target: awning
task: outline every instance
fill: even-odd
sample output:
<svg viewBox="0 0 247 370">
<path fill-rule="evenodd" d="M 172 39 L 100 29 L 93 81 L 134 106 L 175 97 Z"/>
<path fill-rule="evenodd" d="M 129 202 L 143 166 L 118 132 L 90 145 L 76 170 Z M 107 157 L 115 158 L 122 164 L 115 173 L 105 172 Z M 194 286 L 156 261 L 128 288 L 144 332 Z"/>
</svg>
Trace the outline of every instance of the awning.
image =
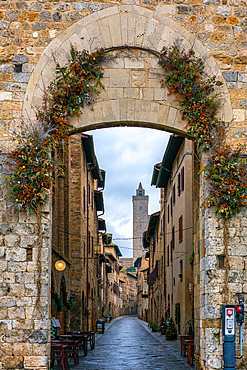
<svg viewBox="0 0 247 370">
<path fill-rule="evenodd" d="M 152 214 L 151 215 L 149 221 L 149 223 L 146 236 L 147 238 L 151 237 L 155 235 L 155 228 L 160 216 L 160 211 L 159 211 L 157 212 L 156 212 Z"/>
<path fill-rule="evenodd" d="M 101 169 L 100 170 L 102 178 L 102 180 L 98 180 L 98 187 L 102 189 L 103 190 L 104 190 L 105 184 L 106 171 Z"/>
<path fill-rule="evenodd" d="M 99 181 L 103 181 L 101 171 L 99 168 L 98 162 L 94 151 L 93 136 L 84 134 L 81 138 L 82 146 L 85 152 L 86 159 L 89 171 L 90 169 L 93 175 L 93 178 L 99 180 Z"/>
<path fill-rule="evenodd" d="M 156 185 L 157 188 L 166 188 L 171 172 L 173 163 L 180 148 L 184 140 L 184 138 L 176 135 L 171 135 L 168 143 L 161 165 L 160 163 L 155 165 L 154 166 L 153 174 L 152 176 L 151 185 Z"/>
<path fill-rule="evenodd" d="M 105 233 L 106 229 L 106 223 L 104 219 L 100 218 L 98 220 L 98 231 L 104 231 Z"/>
<path fill-rule="evenodd" d="M 96 209 L 97 211 L 101 211 L 104 212 L 104 208 L 103 193 L 100 191 L 94 190 L 94 194 Z"/>
</svg>

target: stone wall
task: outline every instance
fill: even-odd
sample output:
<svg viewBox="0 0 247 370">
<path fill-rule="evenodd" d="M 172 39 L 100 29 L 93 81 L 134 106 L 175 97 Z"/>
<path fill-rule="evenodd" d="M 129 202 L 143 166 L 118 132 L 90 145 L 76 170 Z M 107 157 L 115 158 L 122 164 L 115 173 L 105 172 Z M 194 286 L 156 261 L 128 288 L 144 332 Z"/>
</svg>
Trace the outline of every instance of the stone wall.
<svg viewBox="0 0 247 370">
<path fill-rule="evenodd" d="M 241 0 L 180 0 L 160 2 L 153 0 L 123 0 L 117 7 L 115 2 L 84 2 L 8 1 L 1 0 L 0 5 L 0 95 L 1 123 L 12 127 L 19 123 L 22 116 L 34 118 L 33 108 L 41 103 L 43 85 L 47 86 L 54 75 L 53 53 L 64 62 L 68 60 L 70 42 L 90 50 L 100 46 L 107 47 L 128 44 L 161 50 L 163 45 L 169 46 L 179 38 L 185 48 L 194 45 L 197 55 L 210 57 L 205 61 L 208 73 L 223 76 L 225 83 L 223 88 L 225 104 L 220 113 L 229 123 L 229 140 L 244 142 L 246 137 L 246 111 L 247 107 L 246 86 L 247 43 L 246 39 L 247 25 L 246 2 Z M 50 266 L 50 213 L 43 213 L 42 280 L 42 302 L 45 321 L 35 319 L 32 315 L 35 300 L 36 242 L 37 225 L 33 216 L 15 215 L 8 221 L 5 201 L 1 202 L 0 229 L 3 242 L 0 251 L 0 295 L 1 355 L 0 368 L 29 368 L 44 369 L 48 367 L 48 301 Z M 95 104 L 94 111 L 86 109 L 82 119 L 72 123 L 76 128 L 113 126 L 127 124 L 165 129 L 174 132 L 182 132 L 185 127 L 177 110 L 178 104 L 173 97 L 163 93 L 160 87 L 160 78 L 155 61 L 142 67 L 137 60 L 134 66 L 122 57 L 119 65 L 106 69 L 104 81 L 107 90 Z M 196 339 L 198 364 L 208 370 L 222 368 L 222 350 L 220 322 L 221 282 L 221 273 L 214 277 L 217 270 L 216 255 L 221 252 L 222 238 L 221 223 L 215 216 L 213 211 L 197 208 L 198 217 L 195 238 L 195 282 L 194 292 L 196 333 L 200 334 Z M 246 215 L 245 211 L 230 223 L 230 287 L 233 294 L 230 303 L 236 303 L 236 294 L 245 294 L 246 287 L 242 265 L 245 257 L 245 225 Z M 0 134 L 0 149 L 6 151 L 10 145 L 11 131 L 3 127 Z M 147 76 L 148 86 L 137 85 L 132 81 L 141 74 Z M 201 179 L 198 196 L 201 200 L 198 207 L 202 204 L 207 184 Z M 27 261 L 26 246 L 33 248 L 32 261 Z M 126 75 L 130 76 L 126 86 Z"/>
</svg>

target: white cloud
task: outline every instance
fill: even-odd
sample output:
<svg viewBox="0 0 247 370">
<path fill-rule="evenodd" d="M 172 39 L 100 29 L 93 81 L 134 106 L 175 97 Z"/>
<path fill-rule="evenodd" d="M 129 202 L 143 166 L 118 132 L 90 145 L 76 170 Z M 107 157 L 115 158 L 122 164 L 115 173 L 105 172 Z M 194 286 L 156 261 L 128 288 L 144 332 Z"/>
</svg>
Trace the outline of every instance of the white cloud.
<svg viewBox="0 0 247 370">
<path fill-rule="evenodd" d="M 126 238 L 131 238 L 133 233 L 132 220 L 132 194 L 134 196 L 140 181 L 149 197 L 149 214 L 155 212 L 160 209 L 159 200 L 159 189 L 150 186 L 154 164 L 161 161 L 169 138 L 169 134 L 161 131 L 143 128 L 129 127 L 113 128 L 103 129 L 87 132 L 93 135 L 95 150 L 100 167 L 106 171 L 106 182 L 104 194 L 105 213 L 103 217 L 106 219 L 107 231 L 113 234 L 113 239 Z M 124 257 L 132 257 L 132 240 L 122 240 L 114 240 L 119 246 Z"/>
</svg>

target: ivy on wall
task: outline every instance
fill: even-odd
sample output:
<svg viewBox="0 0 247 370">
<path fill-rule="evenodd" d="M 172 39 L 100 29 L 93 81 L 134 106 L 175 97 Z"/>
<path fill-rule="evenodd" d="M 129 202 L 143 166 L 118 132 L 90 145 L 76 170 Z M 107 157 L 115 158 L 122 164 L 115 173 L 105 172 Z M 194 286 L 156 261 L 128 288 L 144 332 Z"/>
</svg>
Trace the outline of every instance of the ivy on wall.
<svg viewBox="0 0 247 370">
<path fill-rule="evenodd" d="M 238 213 L 243 206 L 246 206 L 247 200 L 246 183 L 247 185 L 247 172 L 245 168 L 245 162 L 241 157 L 243 153 L 244 149 L 243 145 L 232 146 L 227 143 L 227 133 L 228 127 L 227 123 L 219 119 L 217 115 L 219 111 L 221 101 L 219 93 L 215 91 L 216 87 L 222 85 L 222 82 L 217 80 L 215 76 L 209 78 L 205 72 L 205 66 L 202 59 L 196 57 L 192 49 L 187 52 L 180 50 L 178 46 L 174 45 L 173 47 L 163 49 L 160 55 L 160 64 L 168 73 L 166 77 L 162 80 L 162 84 L 168 87 L 169 91 L 174 94 L 178 98 L 183 119 L 187 120 L 186 128 L 188 133 L 194 137 L 198 149 L 209 152 L 210 156 L 208 163 L 204 168 L 205 176 L 209 181 L 210 191 L 210 195 L 207 200 L 207 206 L 215 206 L 216 213 L 227 219 Z"/>
<path fill-rule="evenodd" d="M 75 115 L 80 116 L 81 110 L 85 104 L 91 104 L 94 100 L 93 95 L 98 94 L 101 86 L 100 79 L 103 76 L 100 64 L 102 63 L 104 56 L 104 50 L 99 50 L 89 55 L 86 51 L 76 52 L 72 45 L 71 50 L 71 61 L 68 66 L 61 66 L 56 63 L 55 76 L 44 96 L 42 107 L 37 112 L 37 123 L 34 127 L 31 122 L 26 127 L 26 132 L 21 135 L 21 138 L 17 133 L 16 138 L 18 144 L 16 149 L 9 153 L 9 163 L 11 168 L 11 172 L 6 178 L 6 182 L 10 188 L 9 197 L 21 210 L 32 212 L 36 212 L 37 206 L 45 203 L 50 193 L 50 189 L 54 184 L 54 175 L 56 171 L 61 170 L 61 165 L 58 159 L 50 157 L 50 152 L 57 147 L 68 134 L 69 126 L 69 119 Z"/>
</svg>

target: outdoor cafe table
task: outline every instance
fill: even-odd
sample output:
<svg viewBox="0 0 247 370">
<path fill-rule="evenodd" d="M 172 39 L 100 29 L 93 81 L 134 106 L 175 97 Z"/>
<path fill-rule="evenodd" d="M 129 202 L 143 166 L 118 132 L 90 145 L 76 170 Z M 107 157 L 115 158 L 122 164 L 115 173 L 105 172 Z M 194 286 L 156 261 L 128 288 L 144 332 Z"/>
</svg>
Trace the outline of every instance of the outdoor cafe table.
<svg viewBox="0 0 247 370">
<path fill-rule="evenodd" d="M 71 336 L 65 335 L 61 335 L 57 337 L 60 339 L 60 340 L 62 344 L 67 344 L 68 346 L 68 353 L 73 355 L 74 359 L 74 362 L 76 366 L 79 365 L 79 359 L 78 346 L 80 341 L 72 338 Z"/>
<path fill-rule="evenodd" d="M 84 357 L 88 356 L 87 355 L 87 351 L 88 335 L 80 334 L 73 334 L 71 335 L 72 339 L 79 340 L 80 344 L 79 342 L 79 349 L 83 348 Z"/>
<path fill-rule="evenodd" d="M 87 340 L 90 344 L 90 346 L 91 350 L 95 349 L 95 332 L 93 331 L 72 331 L 68 333 L 74 336 L 79 335 L 85 335 L 87 336 Z"/>
<path fill-rule="evenodd" d="M 66 344 L 64 344 L 58 341 L 52 341 L 51 344 L 51 359 L 53 363 L 56 359 L 59 362 L 61 362 L 62 368 L 64 370 L 69 370 L 68 361 L 68 345 Z"/>
<path fill-rule="evenodd" d="M 181 343 L 181 355 L 185 356 L 186 354 L 185 345 L 184 341 L 187 340 L 191 340 L 194 338 L 190 335 L 179 335 Z"/>
</svg>

